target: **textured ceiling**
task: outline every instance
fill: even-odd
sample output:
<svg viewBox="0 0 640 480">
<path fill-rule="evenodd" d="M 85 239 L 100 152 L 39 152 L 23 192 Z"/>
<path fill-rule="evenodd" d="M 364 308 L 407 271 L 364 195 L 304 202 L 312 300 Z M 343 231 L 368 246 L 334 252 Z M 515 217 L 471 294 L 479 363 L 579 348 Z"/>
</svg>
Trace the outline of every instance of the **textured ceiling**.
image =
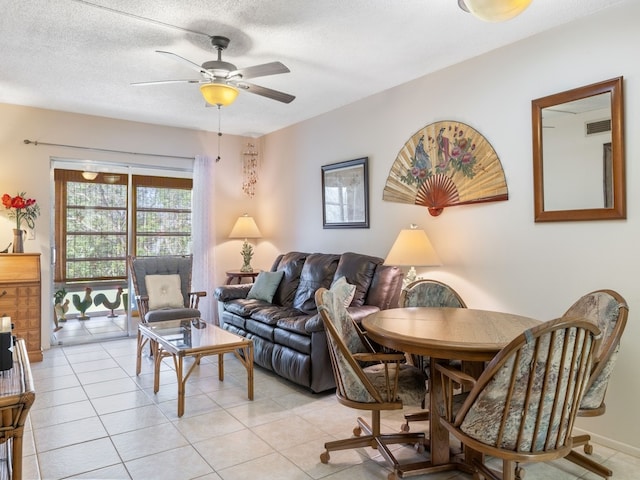
<svg viewBox="0 0 640 480">
<path fill-rule="evenodd" d="M 210 131 L 218 130 L 217 108 L 206 108 L 196 84 L 167 84 L 132 88 L 132 82 L 174 79 L 200 79 L 197 72 L 154 51 L 165 49 L 200 64 L 216 57 L 207 35 L 225 35 L 232 41 L 222 58 L 240 68 L 280 60 L 292 73 L 252 79 L 253 83 L 296 95 L 294 102 L 285 104 L 242 91 L 236 103 L 222 109 L 222 132 L 239 135 L 259 136 L 331 110 L 485 52 L 608 7 L 637 0 L 534 0 L 525 12 L 511 21 L 495 24 L 482 22 L 458 9 L 457 0 L 119 0 L 0 0 L 0 102 Z"/>
</svg>

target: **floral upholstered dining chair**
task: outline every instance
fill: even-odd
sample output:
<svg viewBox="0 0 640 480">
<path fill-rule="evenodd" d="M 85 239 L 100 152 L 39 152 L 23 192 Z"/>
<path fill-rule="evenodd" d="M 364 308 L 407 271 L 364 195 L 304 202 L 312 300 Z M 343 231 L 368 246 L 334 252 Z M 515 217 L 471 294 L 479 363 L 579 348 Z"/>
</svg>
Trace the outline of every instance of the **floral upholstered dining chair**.
<svg viewBox="0 0 640 480">
<path fill-rule="evenodd" d="M 577 415 L 583 417 L 599 416 L 604 414 L 606 409 L 605 399 L 608 383 L 614 368 L 620 347 L 620 341 L 626 325 L 629 310 L 625 299 L 615 291 L 609 290 L 598 290 L 585 295 L 576 301 L 565 313 L 564 317 L 584 317 L 596 323 L 602 332 L 602 338 L 598 349 L 594 355 L 594 360 L 588 384 Z M 613 474 L 612 470 L 573 450 L 565 457 L 570 461 L 592 472 L 605 478 L 610 478 Z M 584 452 L 590 454 L 594 451 L 590 442 L 590 435 L 573 436 L 573 447 L 584 446 Z"/>
<path fill-rule="evenodd" d="M 400 308 L 415 307 L 441 307 L 466 308 L 466 304 L 460 295 L 450 286 L 440 281 L 429 279 L 421 279 L 411 283 L 402 290 L 399 302 Z M 422 410 L 417 412 L 407 413 L 404 417 L 405 421 L 401 426 L 401 431 L 408 432 L 410 429 L 410 422 L 429 420 L 429 410 L 426 406 L 426 399 Z M 406 354 L 407 358 L 410 363 L 422 369 L 426 373 L 429 369 L 429 358 L 423 356 Z"/>
<path fill-rule="evenodd" d="M 519 463 L 547 461 L 564 457 L 572 450 L 571 433 L 579 405 L 587 386 L 592 358 L 600 331 L 594 323 L 584 318 L 564 317 L 543 323 L 522 333 L 499 352 L 476 381 L 461 405 L 453 402 L 454 387 L 464 376 L 463 372 L 449 365 L 439 364 L 435 366 L 443 380 L 442 404 L 445 408 L 439 420 L 451 434 L 478 454 L 469 459 L 474 472 L 474 478 L 501 480 L 503 476 L 520 480 L 525 473 Z M 484 462 L 485 454 L 503 460 L 502 473 L 490 468 Z"/>
<path fill-rule="evenodd" d="M 324 446 L 325 450 L 320 456 L 321 463 L 328 463 L 331 451 L 365 447 L 377 448 L 393 469 L 388 478 L 402 478 L 411 474 L 411 470 L 421 467 L 419 464 L 401 465 L 389 448 L 389 444 L 415 444 L 420 450 L 424 448 L 425 433 L 399 433 L 381 434 L 381 411 L 392 410 L 401 410 L 405 404 L 420 404 L 426 395 L 426 377 L 420 369 L 404 363 L 404 355 L 400 353 L 376 353 L 366 338 L 356 327 L 345 307 L 345 302 L 353 292 L 349 288 L 356 288 L 344 282 L 336 284 L 329 290 L 322 288 L 315 293 L 315 300 L 325 328 L 333 372 L 336 384 L 336 398 L 342 404 L 354 409 L 371 411 L 371 424 L 359 416 L 353 432 L 356 437 L 326 442 Z"/>
</svg>

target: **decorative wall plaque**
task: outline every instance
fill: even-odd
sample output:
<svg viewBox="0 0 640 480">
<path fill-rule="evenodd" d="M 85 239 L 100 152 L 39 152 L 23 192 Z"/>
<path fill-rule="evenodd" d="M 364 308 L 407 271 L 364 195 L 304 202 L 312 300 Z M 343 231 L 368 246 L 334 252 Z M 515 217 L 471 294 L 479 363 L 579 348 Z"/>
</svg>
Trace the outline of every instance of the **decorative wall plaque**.
<svg viewBox="0 0 640 480">
<path fill-rule="evenodd" d="M 457 205 L 507 200 L 508 192 L 505 178 L 501 163 L 491 144 L 475 129 L 463 123 L 451 121 L 442 121 L 428 125 L 414 134 L 404 145 L 399 152 L 392 166 L 383 191 L 383 200 L 426 206 L 433 217 L 439 215 L 445 207 Z"/>
</svg>

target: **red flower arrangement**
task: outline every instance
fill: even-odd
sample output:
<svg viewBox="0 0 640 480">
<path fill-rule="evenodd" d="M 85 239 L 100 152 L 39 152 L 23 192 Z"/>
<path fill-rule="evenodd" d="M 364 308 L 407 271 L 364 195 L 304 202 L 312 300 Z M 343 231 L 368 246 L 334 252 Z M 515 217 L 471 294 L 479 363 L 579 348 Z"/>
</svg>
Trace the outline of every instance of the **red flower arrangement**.
<svg viewBox="0 0 640 480">
<path fill-rule="evenodd" d="M 35 220 L 40 214 L 40 208 L 35 199 L 27 198 L 24 191 L 13 197 L 7 194 L 2 195 L 2 203 L 7 210 L 9 210 L 8 215 L 9 218 L 15 218 L 16 222 L 16 229 L 20 231 L 23 220 L 29 228 L 33 229 L 35 225 Z"/>
</svg>

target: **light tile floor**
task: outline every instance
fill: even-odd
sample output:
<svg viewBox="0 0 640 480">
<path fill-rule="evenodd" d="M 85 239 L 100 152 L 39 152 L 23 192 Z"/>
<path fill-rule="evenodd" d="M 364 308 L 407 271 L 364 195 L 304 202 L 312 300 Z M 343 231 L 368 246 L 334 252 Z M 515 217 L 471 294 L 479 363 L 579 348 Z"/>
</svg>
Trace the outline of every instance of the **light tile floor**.
<svg viewBox="0 0 640 480">
<path fill-rule="evenodd" d="M 329 465 L 318 461 L 325 441 L 350 435 L 358 412 L 338 404 L 333 394 L 313 394 L 257 367 L 255 373 L 255 401 L 247 400 L 246 371 L 232 355 L 225 356 L 225 381 L 218 382 L 216 357 L 205 358 L 187 383 L 186 411 L 182 418 L 177 418 L 177 387 L 171 360 L 165 358 L 158 395 L 152 392 L 152 360 L 145 356 L 141 376 L 135 376 L 135 339 L 129 338 L 98 343 L 53 348 L 45 352 L 44 361 L 32 364 L 37 394 L 30 416 L 24 447 L 24 480 L 85 479 L 158 479 L 243 480 L 251 478 L 282 480 L 307 480 L 312 479 L 345 480 L 386 479 L 389 471 L 376 450 L 364 449 L 332 452 Z M 561 480 L 598 478 L 563 460 L 526 466 L 527 480 L 553 479 Z M 616 480 L 638 479 L 639 459 L 596 445 L 594 458 L 602 460 L 614 470 Z M 383 417 L 384 428 L 396 432 L 402 422 L 402 411 Z M 436 480 L 471 479 L 470 475 L 452 472 L 414 478 Z M 410 447 L 398 447 L 398 456 L 406 461 L 417 454 Z"/>
<path fill-rule="evenodd" d="M 59 321 L 59 329 L 56 330 L 52 325 L 52 344 L 62 346 L 67 346 L 117 338 L 122 338 L 127 336 L 127 317 L 124 311 L 117 311 L 118 315 L 114 317 L 102 316 L 92 314 L 89 320 L 81 320 L 74 318 L 70 318 L 69 320 Z"/>
</svg>

